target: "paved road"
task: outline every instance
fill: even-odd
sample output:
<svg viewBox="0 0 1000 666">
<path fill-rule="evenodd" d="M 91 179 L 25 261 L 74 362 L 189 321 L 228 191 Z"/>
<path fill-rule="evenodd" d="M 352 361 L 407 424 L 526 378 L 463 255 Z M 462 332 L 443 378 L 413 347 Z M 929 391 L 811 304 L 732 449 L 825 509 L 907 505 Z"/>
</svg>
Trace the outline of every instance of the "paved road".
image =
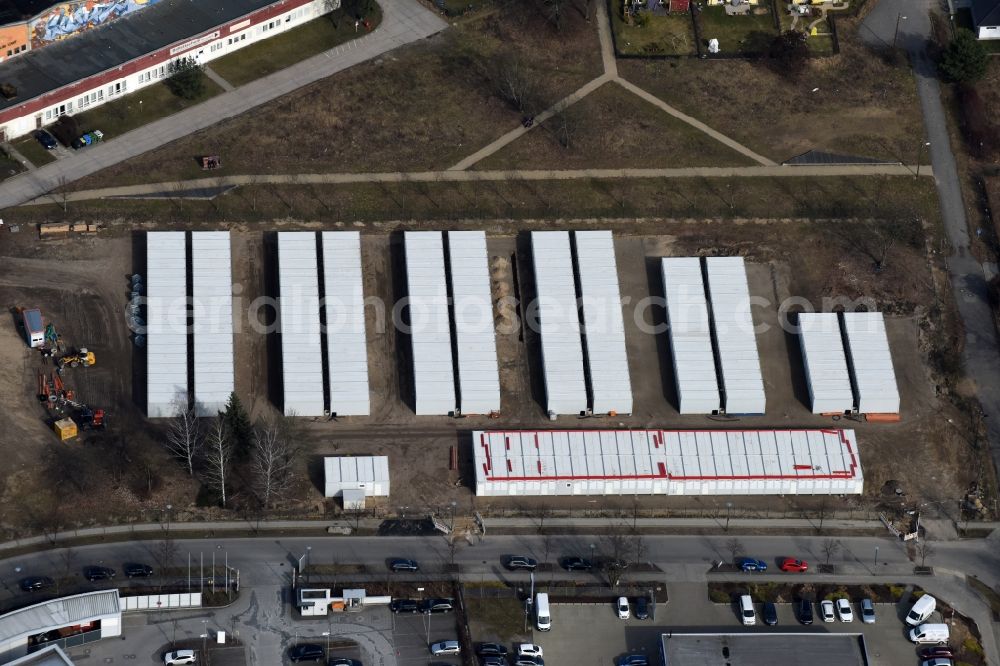
<svg viewBox="0 0 1000 666">
<path fill-rule="evenodd" d="M 372 33 L 229 92 L 221 94 L 203 103 L 134 130 L 112 140 L 5 181 L 0 186 L 0 209 L 18 205 L 58 188 L 63 183 L 72 181 L 166 144 L 226 119 L 240 114 L 342 70 L 378 56 L 401 45 L 427 37 L 444 29 L 448 25 L 434 13 L 415 0 L 381 0 L 383 18 L 379 28 Z"/>
<path fill-rule="evenodd" d="M 941 93 L 935 65 L 927 56 L 927 48 L 931 33 L 929 14 L 936 6 L 931 0 L 881 0 L 864 22 L 862 35 L 872 46 L 883 47 L 891 44 L 898 24 L 897 44 L 908 51 L 912 63 L 923 114 L 925 129 L 946 232 L 953 254 L 946 261 L 955 298 L 965 329 L 965 343 L 963 353 L 966 373 L 976 384 L 980 403 L 983 409 L 995 468 L 1000 476 L 1000 359 L 997 334 L 994 324 L 983 267 L 970 252 L 967 220 L 956 163 L 950 145 L 947 118 L 941 100 Z M 915 149 L 920 145 L 915 137 Z"/>
</svg>

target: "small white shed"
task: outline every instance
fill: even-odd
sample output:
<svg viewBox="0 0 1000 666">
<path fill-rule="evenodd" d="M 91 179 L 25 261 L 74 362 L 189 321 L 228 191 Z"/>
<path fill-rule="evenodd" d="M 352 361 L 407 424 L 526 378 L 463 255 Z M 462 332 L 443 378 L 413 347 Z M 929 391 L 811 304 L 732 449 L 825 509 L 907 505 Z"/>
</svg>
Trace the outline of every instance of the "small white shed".
<svg viewBox="0 0 1000 666">
<path fill-rule="evenodd" d="M 384 456 L 340 456 L 324 458 L 325 480 L 325 497 L 332 498 L 346 496 L 357 495 L 348 491 L 362 491 L 365 497 L 390 496 L 390 480 L 388 466 L 388 458 Z M 351 498 L 352 502 L 357 502 L 356 496 Z"/>
</svg>

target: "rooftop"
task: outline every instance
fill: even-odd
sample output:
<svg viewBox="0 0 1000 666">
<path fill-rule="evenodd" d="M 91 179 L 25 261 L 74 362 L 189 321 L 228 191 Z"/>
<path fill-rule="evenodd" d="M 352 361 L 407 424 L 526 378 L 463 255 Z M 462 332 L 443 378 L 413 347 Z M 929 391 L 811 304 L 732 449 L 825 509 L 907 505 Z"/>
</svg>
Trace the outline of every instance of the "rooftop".
<svg viewBox="0 0 1000 666">
<path fill-rule="evenodd" d="M 677 634 L 662 635 L 663 650 L 666 666 L 772 666 L 777 663 L 783 666 L 866 666 L 867 662 L 863 638 L 860 634 L 802 633 L 776 633 Z"/>
<path fill-rule="evenodd" d="M 72 661 L 58 645 L 51 645 L 42 649 L 19 658 L 6 664 L 5 666 L 74 666 Z"/>
<path fill-rule="evenodd" d="M 118 589 L 111 589 L 60 598 L 13 611 L 0 616 L 0 644 L 45 631 L 88 622 L 103 616 L 116 614 L 120 612 Z"/>
<path fill-rule="evenodd" d="M 164 47 L 198 35 L 214 27 L 273 4 L 276 0 L 164 0 L 146 9 L 129 14 L 106 25 L 92 29 L 74 37 L 27 53 L 0 64 L 0 84 L 12 84 L 18 91 L 13 99 L 0 98 L 0 111 L 19 105 L 44 94 L 113 68 Z"/>
</svg>

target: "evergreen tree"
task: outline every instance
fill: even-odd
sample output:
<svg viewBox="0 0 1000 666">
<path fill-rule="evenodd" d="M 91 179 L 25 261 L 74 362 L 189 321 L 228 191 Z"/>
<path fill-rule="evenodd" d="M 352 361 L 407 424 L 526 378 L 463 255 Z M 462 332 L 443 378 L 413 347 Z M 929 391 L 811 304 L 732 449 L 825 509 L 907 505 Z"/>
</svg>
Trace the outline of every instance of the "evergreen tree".
<svg viewBox="0 0 1000 666">
<path fill-rule="evenodd" d="M 988 55 L 984 47 L 970 30 L 960 29 L 944 50 L 941 58 L 940 69 L 946 78 L 957 83 L 970 83 L 982 79 L 986 72 L 988 60 Z"/>
<path fill-rule="evenodd" d="M 234 392 L 230 395 L 225 411 L 221 414 L 230 439 L 238 456 L 242 458 L 248 454 L 253 440 L 253 429 L 251 421 L 238 396 Z"/>
</svg>

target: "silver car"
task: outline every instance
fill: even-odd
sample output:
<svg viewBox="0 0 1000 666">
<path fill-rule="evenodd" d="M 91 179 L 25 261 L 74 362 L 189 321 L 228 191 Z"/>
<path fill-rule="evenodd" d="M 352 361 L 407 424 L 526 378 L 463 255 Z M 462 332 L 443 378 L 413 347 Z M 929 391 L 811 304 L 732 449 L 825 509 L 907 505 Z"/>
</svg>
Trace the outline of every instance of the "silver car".
<svg viewBox="0 0 1000 666">
<path fill-rule="evenodd" d="M 870 598 L 863 598 L 860 604 L 861 617 L 864 624 L 874 624 L 876 621 L 876 615 L 873 603 Z"/>
<path fill-rule="evenodd" d="M 430 646 L 430 650 L 433 655 L 456 655 L 460 653 L 460 643 L 456 640 L 448 640 L 435 643 Z"/>
</svg>

